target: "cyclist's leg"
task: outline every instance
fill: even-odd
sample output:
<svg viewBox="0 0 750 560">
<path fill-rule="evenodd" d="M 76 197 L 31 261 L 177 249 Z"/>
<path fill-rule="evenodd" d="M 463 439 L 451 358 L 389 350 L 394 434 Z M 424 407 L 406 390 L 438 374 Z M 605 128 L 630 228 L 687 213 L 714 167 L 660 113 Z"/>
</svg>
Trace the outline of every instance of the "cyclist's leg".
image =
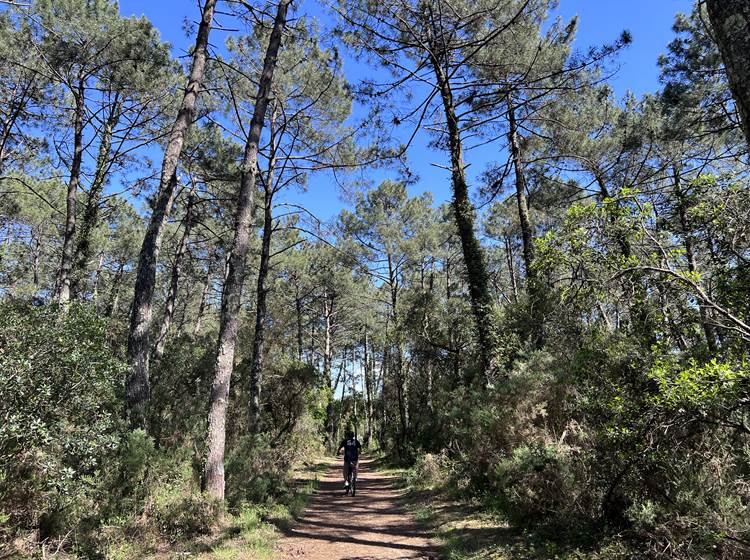
<svg viewBox="0 0 750 560">
<path fill-rule="evenodd" d="M 349 460 L 348 462 L 345 458 L 343 465 L 343 473 L 344 483 L 346 487 L 348 484 L 349 471 L 350 465 Z"/>
</svg>

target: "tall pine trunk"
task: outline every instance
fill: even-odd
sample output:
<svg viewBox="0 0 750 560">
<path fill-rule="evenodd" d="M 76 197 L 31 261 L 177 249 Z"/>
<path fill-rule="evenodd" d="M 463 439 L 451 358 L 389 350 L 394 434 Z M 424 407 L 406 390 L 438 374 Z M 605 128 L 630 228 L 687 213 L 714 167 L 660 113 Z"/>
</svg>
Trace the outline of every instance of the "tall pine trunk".
<svg viewBox="0 0 750 560">
<path fill-rule="evenodd" d="M 124 275 L 125 262 L 120 262 L 110 287 L 110 293 L 108 302 L 105 313 L 107 317 L 113 317 L 117 310 L 123 275 Z"/>
<path fill-rule="evenodd" d="M 533 242 L 533 232 L 526 193 L 527 185 L 524 169 L 522 148 L 516 119 L 515 108 L 511 98 L 509 94 L 507 98 L 509 133 L 509 141 L 515 174 L 516 198 L 523 245 L 523 255 L 526 275 L 529 280 L 533 277 L 533 270 L 532 266 L 534 257 Z"/>
<path fill-rule="evenodd" d="M 325 423 L 326 437 L 326 443 L 329 450 L 334 446 L 333 407 L 334 390 L 331 375 L 333 354 L 332 345 L 332 327 L 333 303 L 329 297 L 329 291 L 325 290 L 323 300 L 324 326 L 324 341 L 323 366 L 324 382 L 329 391 L 326 407 L 326 419 Z"/>
<path fill-rule="evenodd" d="M 364 393 L 365 403 L 364 407 L 365 413 L 365 433 L 363 439 L 365 446 L 369 443 L 372 433 L 373 411 L 372 402 L 373 398 L 372 391 L 372 380 L 373 370 L 371 358 L 369 350 L 369 335 L 367 327 L 365 329 L 363 346 L 364 352 L 363 357 Z"/>
<path fill-rule="evenodd" d="M 224 470 L 224 460 L 226 429 L 226 415 L 231 377 L 234 365 L 234 357 L 240 307 L 246 268 L 246 259 L 250 243 L 250 231 L 252 211 L 252 199 L 256 183 L 258 150 L 266 113 L 272 93 L 271 88 L 283 31 L 285 27 L 287 12 L 292 0 L 280 0 L 265 56 L 248 137 L 245 149 L 239 188 L 237 211 L 235 219 L 235 231 L 228 271 L 223 293 L 214 377 L 210 398 L 210 410 L 208 420 L 207 455 L 203 484 L 209 495 L 218 500 L 223 500 L 225 487 Z"/>
<path fill-rule="evenodd" d="M 61 260 L 59 269 L 55 296 L 58 303 L 65 305 L 70 301 L 71 289 L 71 277 L 73 268 L 77 202 L 84 148 L 83 141 L 85 101 L 85 79 L 81 77 L 74 93 L 75 112 L 74 117 L 74 147 L 66 198 L 66 213 Z"/>
<path fill-rule="evenodd" d="M 188 243 L 190 236 L 194 220 L 195 193 L 191 192 L 188 199 L 186 213 L 184 220 L 183 232 L 176 251 L 172 268 L 169 289 L 165 303 L 165 308 L 155 346 L 153 352 L 153 358 L 159 360 L 163 355 L 167 337 L 173 321 L 179 288 L 180 278 L 182 270 L 183 261 L 187 252 Z"/>
<path fill-rule="evenodd" d="M 208 301 L 208 297 L 211 285 L 211 270 L 209 265 L 206 275 L 196 318 L 192 333 L 193 337 L 197 336 L 201 333 L 202 327 L 202 323 Z"/>
<path fill-rule="evenodd" d="M 395 370 L 396 392 L 399 415 L 400 428 L 399 431 L 399 452 L 402 453 L 405 447 L 409 429 L 408 409 L 407 409 L 404 367 L 403 335 L 401 326 L 398 315 L 398 279 L 395 273 L 391 254 L 387 254 L 388 274 L 388 284 L 390 289 L 391 303 L 391 318 L 394 326 L 395 348 L 396 356 Z"/>
<path fill-rule="evenodd" d="M 92 181 L 76 246 L 73 266 L 72 283 L 71 289 L 73 297 L 77 297 L 84 288 L 84 283 L 89 261 L 91 257 L 91 243 L 93 233 L 98 223 L 99 209 L 103 190 L 107 177 L 110 165 L 109 161 L 113 134 L 121 115 L 121 105 L 117 96 L 116 96 L 102 130 L 94 177 Z"/>
<path fill-rule="evenodd" d="M 208 41 L 217 0 L 206 0 L 203 10 L 193 53 L 192 67 L 181 105 L 170 133 L 162 164 L 159 187 L 148 227 L 140 251 L 130 321 L 128 343 L 128 359 L 131 371 L 126 383 L 126 399 L 129 418 L 132 426 L 145 426 L 147 404 L 150 395 L 149 362 L 151 348 L 150 335 L 153 296 L 155 288 L 156 270 L 163 234 L 172 206 L 177 183 L 176 174 L 186 135 L 194 119 L 197 101 L 205 74 Z"/>
<path fill-rule="evenodd" d="M 483 251 L 474 231 L 475 211 L 469 197 L 462 150 L 462 144 L 459 121 L 456 111 L 448 76 L 439 59 L 440 48 L 439 44 L 432 44 L 429 56 L 440 93 L 445 115 L 451 159 L 451 169 L 454 217 L 461 243 L 466 270 L 472 309 L 477 335 L 483 378 L 482 382 L 486 384 L 486 375 L 491 366 L 495 339 L 493 313 L 494 302 L 489 289 L 489 279 Z M 465 382 L 469 386 L 473 381 L 473 375 L 468 367 Z"/>
<path fill-rule="evenodd" d="M 304 337 L 303 326 L 303 302 L 300 294 L 299 285 L 294 288 L 296 289 L 295 300 L 295 310 L 297 333 L 296 332 L 297 344 L 297 358 L 300 363 L 303 361 L 304 348 L 303 347 L 304 343 L 303 341 Z"/>
<path fill-rule="evenodd" d="M 270 124 L 271 136 L 270 147 L 271 153 L 268 170 L 264 184 L 264 217 L 259 268 L 256 289 L 256 302 L 255 325 L 251 352 L 250 381 L 249 427 L 250 433 L 260 433 L 262 374 L 267 306 L 267 298 L 268 290 L 266 283 L 269 272 L 272 235 L 273 231 L 273 209 L 275 154 L 275 116 L 272 116 Z"/>
<path fill-rule="evenodd" d="M 264 221 L 261 248 L 261 255 L 256 288 L 256 302 L 255 325 L 251 355 L 250 378 L 249 429 L 251 433 L 257 433 L 260 429 L 262 374 L 262 368 L 265 334 L 265 323 L 267 312 L 267 298 L 268 290 L 266 283 L 269 271 L 270 255 L 270 247 L 273 227 L 272 220 L 272 195 L 266 190 L 264 197 Z"/>
<path fill-rule="evenodd" d="M 527 182 L 524 167 L 522 142 L 519 134 L 515 107 L 511 96 L 509 93 L 506 98 L 507 103 L 509 132 L 508 137 L 515 175 L 516 198 L 522 238 L 524 267 L 526 275 L 526 287 L 530 304 L 531 325 L 529 330 L 534 341 L 538 346 L 542 346 L 544 339 L 544 298 L 543 289 L 534 268 L 534 230 L 529 211 L 527 193 Z"/>
<path fill-rule="evenodd" d="M 742 129 L 750 147 L 750 2 L 746 0 L 707 0 L 706 4 L 709 17 L 714 33 L 714 37 L 719 47 L 729 80 L 730 87 L 740 115 Z"/>
</svg>

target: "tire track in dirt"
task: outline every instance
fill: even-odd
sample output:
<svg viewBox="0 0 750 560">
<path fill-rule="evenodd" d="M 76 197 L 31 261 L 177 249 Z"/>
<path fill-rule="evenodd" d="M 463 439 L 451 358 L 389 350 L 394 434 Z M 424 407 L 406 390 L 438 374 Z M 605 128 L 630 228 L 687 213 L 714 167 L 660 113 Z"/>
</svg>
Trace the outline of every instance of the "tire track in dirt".
<svg viewBox="0 0 750 560">
<path fill-rule="evenodd" d="M 373 461 L 361 461 L 358 480 L 356 497 L 345 496 L 340 465 L 332 466 L 312 496 L 305 511 L 287 531 L 276 547 L 276 559 L 283 560 L 437 560 L 436 548 L 430 541 L 425 530 L 416 523 L 407 508 L 403 490 L 397 488 L 397 479 L 372 470 Z"/>
</svg>

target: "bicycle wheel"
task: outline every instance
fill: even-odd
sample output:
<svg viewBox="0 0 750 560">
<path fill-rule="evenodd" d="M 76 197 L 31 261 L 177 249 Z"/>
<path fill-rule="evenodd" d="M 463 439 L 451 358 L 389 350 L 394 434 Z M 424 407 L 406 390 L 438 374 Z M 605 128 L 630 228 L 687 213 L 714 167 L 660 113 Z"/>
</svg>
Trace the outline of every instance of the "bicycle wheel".
<svg viewBox="0 0 750 560">
<path fill-rule="evenodd" d="M 351 484 L 350 482 L 351 493 L 352 497 L 356 496 L 356 487 L 357 477 L 356 470 L 355 472 L 351 477 Z"/>
</svg>

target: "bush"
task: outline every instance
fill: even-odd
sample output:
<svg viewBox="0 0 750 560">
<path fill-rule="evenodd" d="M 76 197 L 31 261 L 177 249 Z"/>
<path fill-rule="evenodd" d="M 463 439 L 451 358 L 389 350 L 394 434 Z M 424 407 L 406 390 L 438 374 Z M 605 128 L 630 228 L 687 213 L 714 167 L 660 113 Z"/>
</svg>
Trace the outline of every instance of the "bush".
<svg viewBox="0 0 750 560">
<path fill-rule="evenodd" d="M 407 479 L 409 486 L 422 489 L 429 489 L 445 482 L 449 476 L 446 470 L 446 466 L 447 458 L 445 454 L 437 454 L 428 453 L 418 455 L 413 467 L 409 472 Z"/>
<path fill-rule="evenodd" d="M 95 516 L 99 505 L 105 501 L 106 491 L 99 482 L 116 461 L 119 443 L 124 432 L 122 403 L 126 365 L 112 349 L 107 321 L 86 307 L 72 304 L 65 314 L 55 307 L 39 307 L 6 301 L 0 304 L 0 401 L 4 420 L 0 427 L 0 500 L 0 510 L 9 516 L 11 526 L 29 529 L 38 528 L 42 539 L 65 533 L 86 519 Z"/>
<path fill-rule="evenodd" d="M 497 464 L 493 474 L 493 481 L 496 489 L 507 506 L 507 511 L 511 518 L 520 523 L 535 521 L 555 522 L 571 514 L 578 490 L 568 464 L 568 450 L 562 446 L 529 445 L 516 448 L 511 455 Z"/>
<path fill-rule="evenodd" d="M 173 541 L 210 533 L 216 522 L 221 509 L 220 505 L 198 492 L 186 492 L 178 487 L 170 487 L 156 493 L 151 513 L 162 535 Z"/>
<path fill-rule="evenodd" d="M 285 453 L 280 449 L 275 449 L 270 446 L 268 434 L 254 436 L 247 436 L 240 438 L 232 444 L 227 453 L 225 468 L 227 493 L 225 497 L 230 508 L 237 508 L 247 503 L 263 504 L 275 495 L 277 496 L 285 490 L 285 485 L 291 465 L 283 460 Z"/>
</svg>

